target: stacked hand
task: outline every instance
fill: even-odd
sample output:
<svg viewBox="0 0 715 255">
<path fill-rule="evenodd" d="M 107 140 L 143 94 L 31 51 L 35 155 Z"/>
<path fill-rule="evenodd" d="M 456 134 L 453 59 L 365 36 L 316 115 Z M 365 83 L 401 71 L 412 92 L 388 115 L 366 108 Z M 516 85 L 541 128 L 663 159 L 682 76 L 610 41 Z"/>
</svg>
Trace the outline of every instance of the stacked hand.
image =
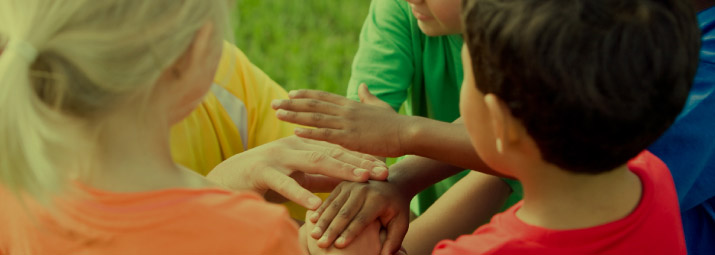
<svg viewBox="0 0 715 255">
<path fill-rule="evenodd" d="M 333 144 L 292 136 L 263 145 L 234 156 L 226 160 L 217 166 L 208 174 L 207 178 L 227 188 L 235 190 L 251 190 L 264 194 L 269 190 L 273 190 L 286 198 L 299 204 L 309 209 L 317 209 L 322 201 L 310 191 L 319 192 L 329 191 L 342 180 L 363 182 L 369 179 L 378 180 L 386 180 L 388 172 L 383 162 L 371 156 L 346 150 Z"/>
<path fill-rule="evenodd" d="M 281 120 L 306 126 L 315 127 L 315 129 L 300 128 L 296 129 L 295 134 L 301 137 L 330 142 L 351 150 L 383 157 L 397 157 L 407 154 L 407 146 L 405 146 L 409 139 L 405 137 L 405 129 L 409 127 L 411 118 L 397 113 L 387 104 L 370 93 L 363 83 L 359 89 L 360 103 L 341 96 L 322 91 L 308 90 L 300 90 L 289 92 L 290 100 L 273 100 L 272 107 L 277 110 L 277 117 Z"/>
<path fill-rule="evenodd" d="M 386 237 L 381 248 L 381 254 L 389 255 L 405 251 L 400 251 L 402 241 L 408 229 L 409 223 L 409 198 L 405 197 L 394 185 L 387 182 L 371 181 L 367 183 L 345 182 L 338 185 L 322 205 L 312 214 L 308 215 L 307 220 L 315 224 L 315 228 L 307 231 L 312 238 L 318 239 L 317 245 L 322 248 L 330 247 L 335 240 L 334 246 L 338 248 L 345 248 L 360 236 L 365 228 L 378 221 L 387 228 Z"/>
</svg>

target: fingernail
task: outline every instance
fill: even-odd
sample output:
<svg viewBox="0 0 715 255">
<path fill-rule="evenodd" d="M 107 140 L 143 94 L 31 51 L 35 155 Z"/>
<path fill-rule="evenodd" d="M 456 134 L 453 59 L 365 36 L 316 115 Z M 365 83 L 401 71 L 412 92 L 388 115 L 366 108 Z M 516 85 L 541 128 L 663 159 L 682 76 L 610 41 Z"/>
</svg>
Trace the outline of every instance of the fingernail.
<svg viewBox="0 0 715 255">
<path fill-rule="evenodd" d="M 343 236 L 339 237 L 336 241 L 336 244 L 339 245 L 344 245 L 345 241 L 346 241 L 345 237 L 341 237 Z"/>
<path fill-rule="evenodd" d="M 283 117 L 287 115 L 287 111 L 280 109 L 278 111 L 277 109 L 277 114 L 278 116 L 282 116 Z"/>
<path fill-rule="evenodd" d="M 289 97 L 293 97 L 297 95 L 297 91 L 293 90 L 294 91 L 291 91 L 288 93 Z"/>
<path fill-rule="evenodd" d="M 317 212 L 313 212 L 310 217 L 311 221 L 316 222 L 319 218 L 319 214 Z"/>
<path fill-rule="evenodd" d="M 354 170 L 354 174 L 358 177 L 362 177 L 367 171 L 366 169 L 358 168 Z"/>
<path fill-rule="evenodd" d="M 321 202 L 322 202 L 320 198 L 315 197 L 311 197 L 308 202 L 311 207 L 314 208 L 319 206 Z M 318 213 L 314 213 L 313 215 L 317 214 Z"/>
<path fill-rule="evenodd" d="M 375 175 L 379 175 L 383 173 L 385 171 L 387 171 L 387 168 L 383 167 L 377 167 L 373 168 L 373 174 Z"/>
<path fill-rule="evenodd" d="M 271 102 L 271 106 L 274 108 L 278 108 L 281 105 L 282 101 L 283 100 L 278 99 L 276 99 Z"/>
<path fill-rule="evenodd" d="M 322 234 L 322 230 L 318 227 L 315 227 L 311 233 L 311 236 L 320 236 Z"/>
<path fill-rule="evenodd" d="M 328 242 L 328 238 L 327 236 L 323 236 L 317 241 L 320 243 L 326 243 Z"/>
<path fill-rule="evenodd" d="M 301 134 L 305 132 L 305 130 L 301 128 L 295 128 L 294 131 L 295 134 Z"/>
</svg>

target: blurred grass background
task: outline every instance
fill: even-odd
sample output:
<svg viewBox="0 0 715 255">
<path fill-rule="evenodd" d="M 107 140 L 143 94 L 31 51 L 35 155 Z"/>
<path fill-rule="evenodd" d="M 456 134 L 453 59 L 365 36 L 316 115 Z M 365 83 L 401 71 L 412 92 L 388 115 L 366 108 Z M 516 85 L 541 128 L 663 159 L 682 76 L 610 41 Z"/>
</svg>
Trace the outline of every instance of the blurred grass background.
<svg viewBox="0 0 715 255">
<path fill-rule="evenodd" d="M 237 0 L 235 32 L 235 44 L 244 51 L 251 61 L 287 90 L 302 88 L 318 89 L 345 95 L 352 59 L 357 49 L 360 29 L 368 11 L 370 0 L 351 1 L 331 0 Z"/>
</svg>

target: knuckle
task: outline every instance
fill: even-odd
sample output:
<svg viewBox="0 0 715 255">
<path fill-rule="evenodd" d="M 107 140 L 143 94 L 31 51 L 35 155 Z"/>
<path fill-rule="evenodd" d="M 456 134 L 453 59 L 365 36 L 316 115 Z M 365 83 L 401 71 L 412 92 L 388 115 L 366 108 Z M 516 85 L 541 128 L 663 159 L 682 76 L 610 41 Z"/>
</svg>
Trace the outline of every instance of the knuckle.
<svg viewBox="0 0 715 255">
<path fill-rule="evenodd" d="M 342 150 L 335 148 L 330 148 L 332 149 L 327 149 L 327 154 L 334 158 L 338 158 L 342 156 L 344 152 Z"/>
<path fill-rule="evenodd" d="M 368 223 L 368 219 L 366 215 L 362 214 L 361 214 L 357 216 L 356 216 L 354 220 L 353 220 L 355 224 L 360 225 L 364 225 Z M 352 229 L 351 227 L 350 229 Z"/>
<path fill-rule="evenodd" d="M 347 208 L 342 208 L 338 213 L 338 217 L 345 219 L 347 219 L 349 218 L 351 214 L 351 210 Z"/>
<path fill-rule="evenodd" d="M 323 99 L 328 97 L 331 95 L 327 92 L 323 91 L 319 91 L 317 94 L 317 97 L 321 99 Z"/>
<path fill-rule="evenodd" d="M 333 202 L 335 203 L 333 203 L 330 205 L 331 209 L 336 210 L 340 210 L 342 206 L 341 203 Z"/>
<path fill-rule="evenodd" d="M 362 160 L 360 164 L 360 167 L 365 169 L 369 169 L 371 168 L 373 163 L 370 161 L 366 160 Z"/>
<path fill-rule="evenodd" d="M 321 102 L 320 101 L 315 99 L 312 99 L 308 101 L 307 104 L 308 107 L 313 108 L 317 107 Z"/>
<path fill-rule="evenodd" d="M 327 156 L 323 153 L 315 151 L 308 153 L 308 158 L 310 162 L 317 163 L 323 161 L 326 157 Z"/>
<path fill-rule="evenodd" d="M 347 172 L 351 172 L 356 169 L 355 168 L 353 165 L 346 163 L 342 163 L 342 165 L 340 169 L 341 169 L 341 171 Z"/>
<path fill-rule="evenodd" d="M 323 114 L 317 113 L 311 113 L 311 119 L 316 122 L 323 120 L 324 118 Z"/>
<path fill-rule="evenodd" d="M 323 129 L 322 134 L 322 135 L 324 138 L 328 138 L 331 137 L 332 133 L 333 132 L 329 129 Z"/>
</svg>

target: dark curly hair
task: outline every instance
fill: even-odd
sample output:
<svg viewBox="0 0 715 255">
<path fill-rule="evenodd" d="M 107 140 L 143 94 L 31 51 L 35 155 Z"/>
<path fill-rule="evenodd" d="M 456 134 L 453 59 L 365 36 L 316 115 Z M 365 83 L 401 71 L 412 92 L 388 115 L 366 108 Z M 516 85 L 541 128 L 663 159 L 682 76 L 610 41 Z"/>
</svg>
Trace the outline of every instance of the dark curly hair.
<svg viewBox="0 0 715 255">
<path fill-rule="evenodd" d="M 521 121 L 538 146 L 544 160 L 572 172 L 594 174 L 607 171 L 625 163 L 655 141 L 672 123 L 684 105 L 697 68 L 700 42 L 700 34 L 694 10 L 689 1 L 677 0 L 463 0 L 464 37 L 472 60 L 477 88 L 482 92 L 495 94 L 507 104 L 513 115 Z"/>
</svg>

